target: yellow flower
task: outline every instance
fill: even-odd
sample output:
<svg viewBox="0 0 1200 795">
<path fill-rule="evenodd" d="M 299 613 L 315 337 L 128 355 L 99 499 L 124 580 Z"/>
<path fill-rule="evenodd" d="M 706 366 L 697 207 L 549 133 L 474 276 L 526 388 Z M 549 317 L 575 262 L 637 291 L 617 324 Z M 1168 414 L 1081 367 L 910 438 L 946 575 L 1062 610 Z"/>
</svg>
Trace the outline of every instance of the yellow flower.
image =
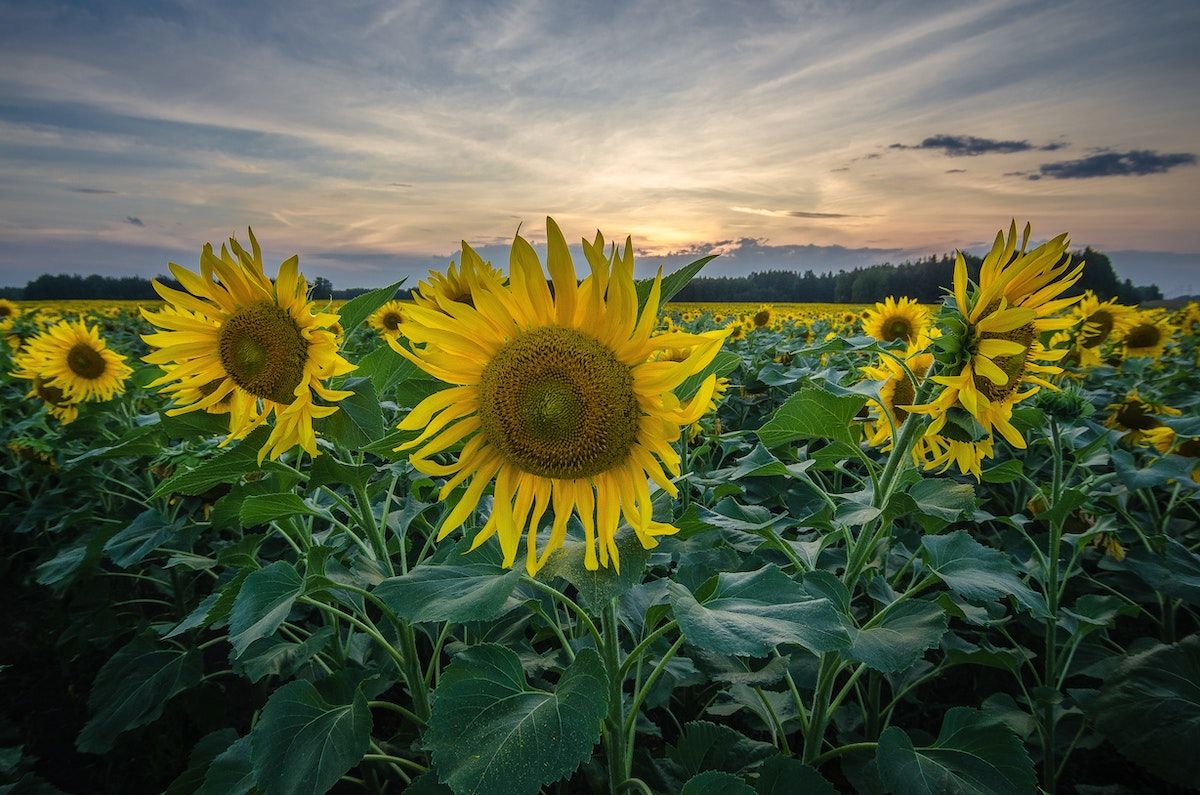
<svg viewBox="0 0 1200 795">
<path fill-rule="evenodd" d="M 391 299 L 369 316 L 368 321 L 370 326 L 378 331 L 380 335 L 394 337 L 399 334 L 399 327 L 403 320 L 404 308 L 403 302 Z"/>
<path fill-rule="evenodd" d="M 875 304 L 873 309 L 868 309 L 863 313 L 862 327 L 865 334 L 883 342 L 904 341 L 912 350 L 927 347 L 931 323 L 929 310 L 921 305 L 915 300 L 903 297 L 898 300 L 889 296 L 884 302 Z"/>
<path fill-rule="evenodd" d="M 125 357 L 108 348 L 97 328 L 82 321 L 71 322 L 60 321 L 32 338 L 18 355 L 18 372 L 40 377 L 48 384 L 60 390 L 66 401 L 73 403 L 92 400 L 108 400 L 124 391 L 125 381 L 133 371 L 125 362 Z"/>
<path fill-rule="evenodd" d="M 585 567 L 619 566 L 615 535 L 622 515 L 647 549 L 657 545 L 656 536 L 675 532 L 675 528 L 653 521 L 648 479 L 673 496 L 678 491 L 666 473 L 680 474 L 680 458 L 674 446 L 683 428 L 704 414 L 717 383 L 710 375 L 688 403 L 681 403 L 672 390 L 712 362 L 728 332 L 654 334 L 659 306 L 661 272 L 640 315 L 634 283 L 632 242 L 606 259 L 603 236 L 583 245 L 592 273 L 579 285 L 567 245 L 555 221 L 547 218 L 548 268 L 555 289 L 552 297 L 536 253 L 526 240 L 517 235 L 511 249 L 509 284 L 487 277 L 472 280 L 470 301 L 440 301 L 437 310 L 426 305 L 412 306 L 400 331 L 412 344 L 411 351 L 390 338 L 388 344 L 428 373 L 453 386 L 425 398 L 397 427 L 420 434 L 397 449 L 411 450 L 413 467 L 428 475 L 448 478 L 439 495 L 444 499 L 469 479 L 466 490 L 444 517 L 438 535 L 439 540 L 463 524 L 477 507 L 485 489 L 494 482 L 494 505 L 472 548 L 498 535 L 506 566 L 515 562 L 521 537 L 526 535 L 526 570 L 535 573 L 565 540 L 569 517 L 578 515 L 585 537 Z M 538 524 L 549 509 L 554 517 L 543 554 L 538 552 Z M 681 362 L 660 359 L 656 353 L 687 348 L 691 353 Z M 451 463 L 436 463 L 431 457 L 462 444 Z"/>
<path fill-rule="evenodd" d="M 1158 359 L 1171 339 L 1175 330 L 1166 314 L 1159 310 L 1140 310 L 1132 321 L 1122 338 L 1125 357 L 1147 357 Z"/>
<path fill-rule="evenodd" d="M 1026 442 L 1010 421 L 1014 405 L 1036 393 L 1040 387 L 1056 388 L 1042 376 L 1061 374 L 1061 368 L 1052 364 L 1067 354 L 1065 350 L 1046 349 L 1039 340 L 1041 333 L 1069 328 L 1075 321 L 1057 316 L 1080 299 L 1076 297 L 1056 299 L 1082 275 L 1082 263 L 1072 268 L 1070 255 L 1065 257 L 1068 241 L 1065 233 L 1027 252 L 1030 227 L 1026 225 L 1018 252 L 1014 221 L 1006 238 L 1001 231 L 982 264 L 978 286 L 968 281 L 966 263 L 960 251 L 957 255 L 954 277 L 954 298 L 965 325 L 960 341 L 962 356 L 957 372 L 932 377 L 946 388 L 932 402 L 913 407 L 911 411 L 932 415 L 928 433 L 941 434 L 950 411 L 962 409 L 971 415 L 989 436 L 997 430 L 1012 446 L 1024 449 Z"/>
<path fill-rule="evenodd" d="M 443 308 L 444 302 L 464 303 L 472 307 L 475 285 L 482 280 L 503 282 L 503 274 L 488 262 L 483 261 L 473 249 L 463 241 L 461 266 L 451 262 L 445 274 L 431 270 L 427 280 L 419 282 L 418 287 L 413 293 L 413 302 L 419 306 L 434 309 Z"/>
<path fill-rule="evenodd" d="M 1134 308 L 1118 304 L 1115 298 L 1101 302 L 1091 290 L 1087 290 L 1079 304 L 1072 311 L 1078 325 L 1074 352 L 1078 357 L 1079 365 L 1085 367 L 1093 367 L 1101 363 L 1101 347 L 1110 339 L 1123 337 L 1133 324 L 1137 312 Z"/>
<path fill-rule="evenodd" d="M 14 359 L 14 369 L 12 376 L 30 381 L 31 387 L 26 397 L 40 399 L 50 415 L 66 425 L 78 418 L 78 404 L 69 399 L 61 388 L 55 386 L 34 369 L 38 364 L 37 359 L 26 351 L 22 351 Z"/>
<path fill-rule="evenodd" d="M 762 328 L 770 326 L 773 318 L 772 308 L 766 304 L 762 304 L 755 312 L 750 319 L 755 328 Z"/>
<path fill-rule="evenodd" d="M 355 369 L 339 355 L 334 330 L 338 315 L 319 311 L 308 297 L 308 283 L 298 272 L 298 258 L 294 256 L 282 263 L 274 284 L 264 273 L 260 246 L 250 231 L 251 253 L 232 238 L 217 257 L 209 244 L 203 248 L 199 274 L 172 263 L 171 272 L 185 288 L 181 292 L 154 281 L 154 288 L 167 304 L 159 311 L 142 310 L 144 317 L 162 331 L 142 337 L 155 350 L 144 359 L 163 368 L 166 374 L 151 384 L 172 397 L 176 405 L 169 415 L 211 409 L 230 414 L 230 439 L 241 438 L 274 415 L 274 427 L 258 456 L 276 458 L 297 444 L 314 457 L 318 453 L 312 420 L 334 414 L 337 406 L 317 404 L 316 398 L 332 404 L 351 394 L 326 387 L 324 381 Z"/>
<path fill-rule="evenodd" d="M 1126 432 L 1122 439 L 1134 444 L 1141 443 L 1148 432 L 1162 426 L 1161 420 L 1154 415 L 1171 416 L 1180 416 L 1181 412 L 1173 407 L 1148 401 L 1141 396 L 1136 389 L 1127 394 L 1123 401 L 1108 406 L 1111 413 L 1105 425 Z"/>
<path fill-rule="evenodd" d="M 927 433 L 914 444 L 912 455 L 914 463 L 925 470 L 945 471 L 955 464 L 963 474 L 973 474 L 977 479 L 981 479 L 981 466 L 983 461 L 992 457 L 994 453 L 994 442 L 991 436 L 976 441 L 964 441 L 934 433 Z"/>
<path fill-rule="evenodd" d="M 869 379 L 883 382 L 879 392 L 880 413 L 868 424 L 868 443 L 874 446 L 890 445 L 893 427 L 899 428 L 909 414 L 908 408 L 915 400 L 916 390 L 904 367 L 892 357 L 880 356 L 876 364 L 862 367 L 861 372 Z M 906 358 L 905 364 L 919 382 L 928 372 L 933 362 L 933 354 L 919 353 Z"/>
<path fill-rule="evenodd" d="M 0 298 L 0 332 L 5 331 L 11 327 L 14 319 L 20 314 L 20 309 L 15 303 L 6 299 Z"/>
</svg>

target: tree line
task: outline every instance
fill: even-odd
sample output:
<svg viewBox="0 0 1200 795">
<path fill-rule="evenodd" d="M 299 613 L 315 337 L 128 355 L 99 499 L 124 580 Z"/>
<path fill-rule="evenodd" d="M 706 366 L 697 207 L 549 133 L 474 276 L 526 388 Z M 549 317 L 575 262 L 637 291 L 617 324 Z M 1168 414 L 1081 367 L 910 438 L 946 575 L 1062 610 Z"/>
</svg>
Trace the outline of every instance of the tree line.
<svg viewBox="0 0 1200 795">
<path fill-rule="evenodd" d="M 906 296 L 928 303 L 937 303 L 952 283 L 954 260 L 949 254 L 895 264 L 887 263 L 835 273 L 775 269 L 742 276 L 698 276 L 675 297 L 675 301 L 835 303 L 870 303 L 891 296 Z M 43 274 L 20 288 L 0 288 L 0 297 L 30 300 L 104 299 L 109 300 L 151 300 L 158 297 L 147 278 L 130 276 Z M 1083 276 L 1069 294 L 1078 294 L 1089 288 L 1103 299 L 1115 297 L 1128 304 L 1163 298 L 1157 285 L 1135 286 L 1129 279 L 1119 280 L 1107 255 L 1089 248 L 1074 253 L 1074 258 L 1086 261 Z M 311 286 L 314 299 L 349 299 L 366 292 L 368 288 L 335 289 L 329 278 L 315 277 Z M 964 256 L 973 277 L 978 274 L 981 258 L 969 254 Z M 176 280 L 159 276 L 159 282 L 180 289 Z M 408 297 L 410 290 L 400 290 L 397 295 Z"/>
</svg>

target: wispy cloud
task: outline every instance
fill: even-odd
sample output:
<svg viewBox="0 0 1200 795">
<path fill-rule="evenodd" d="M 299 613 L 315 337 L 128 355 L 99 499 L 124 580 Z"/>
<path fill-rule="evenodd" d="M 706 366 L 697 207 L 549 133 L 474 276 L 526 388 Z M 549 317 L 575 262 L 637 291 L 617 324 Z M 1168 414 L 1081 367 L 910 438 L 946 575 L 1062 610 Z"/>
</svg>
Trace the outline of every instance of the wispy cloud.
<svg viewBox="0 0 1200 795">
<path fill-rule="evenodd" d="M 738 206 L 731 206 L 730 210 L 740 213 L 782 218 L 819 219 L 837 219 L 855 217 L 847 214 L 786 210 L 779 210 Z"/>
<path fill-rule="evenodd" d="M 111 194 L 115 194 L 116 191 L 104 189 L 81 187 L 70 188 L 74 192 L 84 194 L 92 194 L 96 195 Z"/>
<path fill-rule="evenodd" d="M 940 134 L 928 137 L 915 145 L 896 143 L 890 145 L 889 149 L 916 149 L 939 150 L 944 154 L 950 156 L 976 156 L 986 154 L 1009 154 L 1030 151 L 1036 148 L 1060 148 L 1062 144 L 1051 144 L 1041 147 L 1036 147 L 1027 140 L 1001 140 L 965 135 Z"/>
<path fill-rule="evenodd" d="M 135 226 L 139 227 L 143 227 L 145 226 L 144 222 L 140 218 L 133 216 L 126 216 L 125 223 Z"/>
</svg>

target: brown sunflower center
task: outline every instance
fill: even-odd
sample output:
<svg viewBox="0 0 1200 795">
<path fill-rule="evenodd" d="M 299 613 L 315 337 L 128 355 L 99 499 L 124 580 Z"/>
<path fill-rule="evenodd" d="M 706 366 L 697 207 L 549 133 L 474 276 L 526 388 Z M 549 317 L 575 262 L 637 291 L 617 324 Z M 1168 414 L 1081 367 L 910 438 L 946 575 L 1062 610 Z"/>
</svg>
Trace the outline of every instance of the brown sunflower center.
<svg viewBox="0 0 1200 795">
<path fill-rule="evenodd" d="M 1085 323 L 1096 327 L 1092 330 L 1085 329 L 1082 335 L 1082 345 L 1086 348 L 1099 347 L 1108 337 L 1114 328 L 1114 317 L 1106 310 L 1098 310 L 1090 315 Z"/>
<path fill-rule="evenodd" d="M 586 478 L 624 462 L 637 436 L 640 412 L 634 392 L 631 371 L 603 344 L 575 329 L 550 326 L 528 331 L 505 344 L 484 368 L 480 388 L 480 420 L 485 438 L 511 463 L 530 474 L 559 479 Z"/>
<path fill-rule="evenodd" d="M 1151 415 L 1152 407 L 1142 401 L 1132 400 L 1123 404 L 1117 411 L 1115 417 L 1116 424 L 1127 429 L 1145 431 L 1160 426 L 1161 422 Z"/>
<path fill-rule="evenodd" d="M 79 342 L 72 347 L 68 353 L 66 358 L 69 369 L 76 375 L 84 379 L 93 380 L 98 378 L 104 374 L 107 368 L 106 362 L 102 355 L 96 349 L 84 342 Z"/>
<path fill-rule="evenodd" d="M 753 322 L 755 326 L 760 328 L 765 326 L 771 321 L 771 312 L 767 309 L 761 309 L 753 315 Z"/>
<path fill-rule="evenodd" d="M 37 395 L 46 402 L 52 405 L 59 406 L 66 403 L 65 395 L 59 387 L 47 383 L 39 376 L 34 379 L 33 384 Z"/>
<path fill-rule="evenodd" d="M 1151 348 L 1159 344 L 1162 338 L 1162 333 L 1156 324 L 1150 323 L 1141 323 L 1131 329 L 1126 338 L 1127 345 L 1132 348 L 1142 349 L 1145 348 Z"/>
<path fill-rule="evenodd" d="M 399 328 L 401 321 L 401 316 L 399 312 L 393 311 L 387 311 L 381 319 L 383 326 L 390 331 L 394 331 Z"/>
<path fill-rule="evenodd" d="M 225 370 L 237 385 L 253 395 L 280 403 L 292 403 L 296 386 L 301 383 L 308 357 L 308 345 L 290 314 L 269 300 L 263 299 L 241 308 L 224 323 L 219 334 L 219 354 Z"/>
<path fill-rule="evenodd" d="M 897 340 L 912 341 L 914 334 L 914 329 L 908 319 L 900 316 L 895 316 L 885 321 L 882 328 L 883 339 L 888 342 L 892 342 Z"/>
<path fill-rule="evenodd" d="M 0 319 L 5 318 L 11 317 L 14 313 L 12 308 L 6 304 L 0 303 Z"/>
<path fill-rule="evenodd" d="M 913 405 L 916 396 L 912 383 L 906 375 L 901 375 L 895 382 L 891 402 L 891 407 L 894 419 L 898 426 L 904 422 L 910 413 L 901 406 Z"/>
<path fill-rule="evenodd" d="M 1021 352 L 1008 355 L 1000 355 L 992 358 L 993 363 L 1006 374 L 1008 380 L 1003 384 L 997 384 L 987 377 L 978 374 L 974 376 L 975 387 L 990 401 L 1002 401 L 1014 393 L 1021 384 L 1037 333 L 1032 322 L 1013 330 L 1005 332 L 993 332 L 981 334 L 981 340 L 1000 339 L 1018 343 L 1024 347 Z"/>
<path fill-rule="evenodd" d="M 1194 437 L 1182 443 L 1174 452 L 1178 455 L 1193 458 L 1200 458 L 1200 437 Z"/>
</svg>

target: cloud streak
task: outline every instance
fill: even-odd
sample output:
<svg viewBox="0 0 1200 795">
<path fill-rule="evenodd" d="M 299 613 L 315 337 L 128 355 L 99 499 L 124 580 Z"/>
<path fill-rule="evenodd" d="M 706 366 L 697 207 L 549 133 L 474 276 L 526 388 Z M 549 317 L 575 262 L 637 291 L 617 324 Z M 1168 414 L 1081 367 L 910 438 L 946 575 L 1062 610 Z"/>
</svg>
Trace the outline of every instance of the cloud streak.
<svg viewBox="0 0 1200 795">
<path fill-rule="evenodd" d="M 1056 142 L 1036 147 L 1027 140 L 1002 140 L 966 135 L 939 134 L 925 138 L 917 145 L 909 145 L 898 143 L 891 144 L 888 148 L 903 150 L 915 149 L 936 150 L 950 157 L 977 156 L 987 154 L 1010 154 L 1035 150 L 1052 151 L 1065 147 L 1066 143 Z"/>
<path fill-rule="evenodd" d="M 1037 180 L 1042 178 L 1059 179 L 1086 179 L 1115 176 L 1142 176 L 1165 173 L 1177 167 L 1197 164 L 1197 155 L 1189 153 L 1161 153 L 1151 150 L 1133 150 L 1124 152 L 1104 152 L 1077 159 L 1043 164 L 1039 168 L 1039 173 L 1027 175 L 1030 180 Z"/>
</svg>

